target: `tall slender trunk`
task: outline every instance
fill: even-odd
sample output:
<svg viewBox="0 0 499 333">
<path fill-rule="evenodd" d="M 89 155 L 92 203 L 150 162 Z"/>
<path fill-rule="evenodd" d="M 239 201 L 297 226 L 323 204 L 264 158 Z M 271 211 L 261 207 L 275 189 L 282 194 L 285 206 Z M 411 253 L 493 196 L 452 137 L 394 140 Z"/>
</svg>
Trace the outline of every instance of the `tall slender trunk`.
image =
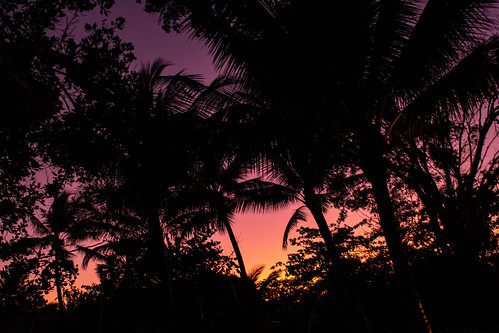
<svg viewBox="0 0 499 333">
<path fill-rule="evenodd" d="M 240 275 L 243 280 L 249 280 L 246 270 L 241 252 L 234 234 L 229 221 L 225 218 L 223 221 L 225 229 L 228 235 L 239 265 L 240 271 Z"/>
<path fill-rule="evenodd" d="M 62 284 L 60 280 L 59 273 L 60 273 L 57 269 L 55 280 L 56 289 L 58 302 L 58 308 L 60 313 L 63 313 L 64 311 L 64 303 L 62 293 Z"/>
<path fill-rule="evenodd" d="M 164 241 L 164 235 L 157 210 L 153 208 L 148 210 L 147 215 L 148 230 L 151 249 L 150 249 L 158 260 L 158 273 L 162 283 L 168 293 L 168 298 L 171 306 L 174 306 L 175 300 L 172 283 L 172 279 L 168 265 L 167 248 Z"/>
<path fill-rule="evenodd" d="M 406 319 L 410 327 L 411 332 L 419 333 L 420 332 L 431 333 L 431 328 L 423 308 L 422 303 L 411 272 L 406 251 L 402 242 L 401 235 L 394 211 L 388 187 L 386 170 L 383 164 L 381 143 L 376 143 L 377 135 L 370 136 L 368 131 L 358 135 L 359 141 L 359 154 L 361 167 L 371 185 L 379 216 L 381 226 L 393 265 L 397 279 L 399 291 L 405 309 Z"/>
<path fill-rule="evenodd" d="M 348 304 L 351 309 L 350 313 L 352 317 L 351 320 L 353 325 L 358 326 L 357 321 L 361 320 L 364 326 L 355 328 L 360 331 L 371 332 L 370 325 L 362 305 L 360 303 L 353 287 L 349 281 L 347 273 L 342 263 L 340 254 L 334 242 L 326 219 L 323 213 L 321 204 L 312 190 L 305 190 L 304 196 L 306 205 L 312 214 L 317 225 L 320 233 L 325 243 L 329 257 L 334 266 L 331 270 L 331 273 L 335 276 L 341 295 Z M 352 315 L 356 312 L 357 316 Z"/>
<path fill-rule="evenodd" d="M 163 287 L 164 295 L 168 300 L 169 309 L 165 307 L 166 313 L 166 318 L 170 317 L 170 320 L 165 320 L 165 330 L 167 326 L 171 332 L 185 332 L 185 327 L 182 316 L 182 315 L 178 309 L 173 288 L 173 281 L 171 273 L 169 269 L 167 253 L 168 249 L 165 243 L 163 230 L 157 209 L 152 206 L 146 211 L 148 225 L 149 239 L 152 253 L 158 260 L 158 273 Z"/>
<path fill-rule="evenodd" d="M 237 286 L 231 282 L 231 284 L 235 299 L 241 308 L 242 313 L 244 313 L 247 318 L 252 318 L 255 324 L 259 322 L 258 318 L 261 316 L 261 298 L 256 289 L 254 282 L 248 277 L 241 252 L 239 246 L 228 219 L 224 219 L 223 221 L 225 229 L 228 235 L 239 265 L 240 275 L 242 284 Z M 255 330 L 259 329 L 254 328 Z"/>
<path fill-rule="evenodd" d="M 56 253 L 55 258 L 55 264 L 56 262 L 54 281 L 56 288 L 57 297 L 58 301 L 58 306 L 60 321 L 60 332 L 65 332 L 65 325 L 64 312 L 65 310 L 63 297 L 62 292 L 62 275 L 60 265 L 59 257 Z"/>
</svg>

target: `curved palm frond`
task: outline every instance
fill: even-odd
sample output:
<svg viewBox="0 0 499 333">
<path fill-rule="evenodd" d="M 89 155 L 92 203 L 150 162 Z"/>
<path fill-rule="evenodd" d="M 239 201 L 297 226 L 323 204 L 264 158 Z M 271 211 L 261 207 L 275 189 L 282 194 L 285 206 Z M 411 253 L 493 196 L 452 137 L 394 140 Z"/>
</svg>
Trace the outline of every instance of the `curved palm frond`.
<svg viewBox="0 0 499 333">
<path fill-rule="evenodd" d="M 400 112 L 405 114 L 409 121 L 412 119 L 423 118 L 433 115 L 438 114 L 437 110 L 442 111 L 446 110 L 453 111 L 459 110 L 465 112 L 475 105 L 478 105 L 483 99 L 491 96 L 496 90 L 499 85 L 499 36 L 492 36 L 487 40 L 473 48 L 463 59 L 448 72 L 430 86 L 402 110 Z"/>
<path fill-rule="evenodd" d="M 142 64 L 142 65 L 139 71 L 142 80 L 145 85 L 145 88 L 152 93 L 156 92 L 159 87 L 164 84 L 168 82 L 169 78 L 166 76 L 162 76 L 163 71 L 172 64 L 168 62 L 161 58 L 157 58 L 151 63 Z"/>
<path fill-rule="evenodd" d="M 265 291 L 269 286 L 271 284 L 276 281 L 280 277 L 281 271 L 279 270 L 273 270 L 259 285 L 259 286 L 258 290 L 261 292 L 265 292 Z"/>
<path fill-rule="evenodd" d="M 227 76 L 220 76 L 211 82 L 209 86 L 205 87 L 200 93 L 192 102 L 189 107 L 189 112 L 199 115 L 202 119 L 207 119 L 211 117 L 215 114 L 238 102 L 235 96 L 235 91 L 237 93 L 236 82 Z"/>
<path fill-rule="evenodd" d="M 409 35 L 404 49 L 396 63 L 392 85 L 408 93 L 412 94 L 432 83 L 437 78 L 442 76 L 450 70 L 462 59 L 462 51 L 469 49 L 470 45 L 485 37 L 485 31 L 490 25 L 488 14 L 495 5 L 495 1 L 487 0 L 458 0 L 450 2 L 434 0 L 429 0 L 424 6 L 421 13 L 416 19 L 414 28 Z"/>
<path fill-rule="evenodd" d="M 257 281 L 260 276 L 263 272 L 265 268 L 265 265 L 256 265 L 258 266 L 254 266 L 248 273 L 248 278 L 254 282 Z"/>
<path fill-rule="evenodd" d="M 288 244 L 288 238 L 291 231 L 292 231 L 297 227 L 300 222 L 305 222 L 307 218 L 306 212 L 307 208 L 304 205 L 297 208 L 291 217 L 286 226 L 283 236 L 282 249 L 286 251 Z"/>
<path fill-rule="evenodd" d="M 237 201 L 235 210 L 242 212 L 263 212 L 270 209 L 277 210 L 288 206 L 297 200 L 296 191 L 286 186 L 264 181 L 259 178 L 255 178 L 238 183 L 238 188 L 235 192 L 236 199 Z"/>
<path fill-rule="evenodd" d="M 87 270 L 90 261 L 95 261 L 106 262 L 107 257 L 110 253 L 114 252 L 110 243 L 109 243 L 98 246 L 90 248 L 91 247 L 79 246 L 78 245 L 77 250 L 84 255 L 82 261 L 82 268 Z"/>
<path fill-rule="evenodd" d="M 35 233 L 39 234 L 40 235 L 46 235 L 50 233 L 50 229 L 41 221 L 36 216 L 32 216 L 30 220 L 31 224 L 32 223 Z"/>
</svg>

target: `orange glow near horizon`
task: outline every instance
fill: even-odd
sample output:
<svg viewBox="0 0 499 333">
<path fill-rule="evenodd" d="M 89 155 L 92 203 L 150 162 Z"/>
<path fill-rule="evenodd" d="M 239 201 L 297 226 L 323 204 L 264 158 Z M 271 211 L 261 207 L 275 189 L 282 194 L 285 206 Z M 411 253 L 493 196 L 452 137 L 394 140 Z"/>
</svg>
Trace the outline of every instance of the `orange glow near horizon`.
<svg viewBox="0 0 499 333">
<path fill-rule="evenodd" d="M 239 243 L 247 271 L 250 272 L 255 268 L 264 265 L 265 267 L 260 278 L 265 278 L 270 272 L 270 268 L 279 261 L 286 262 L 288 253 L 296 252 L 296 247 L 290 245 L 287 250 L 282 250 L 282 241 L 283 235 L 286 225 L 297 206 L 293 206 L 277 211 L 272 211 L 264 213 L 242 213 L 236 214 L 233 226 L 233 230 Z M 80 267 L 78 276 L 75 283 L 77 287 L 94 283 L 99 283 L 95 270 L 96 266 L 96 262 L 90 262 L 86 270 L 81 268 L 81 258 L 77 258 L 77 263 Z M 219 241 L 226 255 L 233 255 L 233 250 L 227 234 L 218 233 L 214 235 L 214 240 Z M 336 221 L 338 213 L 334 208 L 326 215 L 329 223 Z M 300 224 L 299 226 L 316 227 L 313 219 L 309 217 L 308 221 Z M 296 233 L 292 231 L 290 238 L 296 237 Z M 55 292 L 48 295 L 55 300 Z"/>
<path fill-rule="evenodd" d="M 256 214 L 252 213 L 237 214 L 233 226 L 233 230 L 239 244 L 248 273 L 254 268 L 262 265 L 266 266 L 261 276 L 262 278 L 267 276 L 270 271 L 271 266 L 280 261 L 286 262 L 288 252 L 294 250 L 291 245 L 286 251 L 282 250 L 282 238 L 287 223 L 295 208 L 288 208 L 280 211 Z M 81 258 L 77 258 L 77 262 L 79 266 L 79 274 L 75 284 L 79 287 L 82 285 L 89 285 L 93 283 L 99 283 L 95 270 L 96 266 L 96 262 L 90 262 L 86 270 L 81 268 Z M 219 241 L 226 255 L 233 255 L 233 250 L 227 234 L 215 233 L 214 240 Z M 313 226 L 312 221 L 305 224 L 309 226 Z"/>
</svg>

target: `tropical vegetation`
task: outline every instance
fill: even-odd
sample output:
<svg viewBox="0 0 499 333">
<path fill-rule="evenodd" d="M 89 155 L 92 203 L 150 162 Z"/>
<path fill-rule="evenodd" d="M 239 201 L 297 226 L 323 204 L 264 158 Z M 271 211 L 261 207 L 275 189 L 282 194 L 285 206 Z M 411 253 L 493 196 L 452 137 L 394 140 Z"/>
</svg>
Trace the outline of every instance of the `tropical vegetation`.
<svg viewBox="0 0 499 333">
<path fill-rule="evenodd" d="M 4 332 L 267 332 L 494 332 L 498 330 L 499 226 L 499 39 L 494 33 L 495 0 L 365 0 L 337 2 L 288 0 L 209 1 L 145 0 L 145 11 L 158 13 L 166 32 L 184 32 L 205 43 L 223 75 L 206 86 L 197 75 L 170 72 L 170 64 L 161 58 L 132 71 L 133 46 L 117 36 L 125 23 L 123 19 L 85 25 L 78 39 L 72 32 L 79 16 L 93 9 L 105 15 L 113 9 L 114 1 L 35 1 L 7 0 L 0 9 L 0 63 L 3 109 L 0 115 L 0 324 Z M 265 277 L 261 267 L 250 271 L 233 229 L 238 213 L 275 210 L 295 206 L 279 244 L 291 246 L 287 261 L 276 263 Z M 75 285 L 80 270 L 94 264 L 98 279 L 92 286 Z M 223 248 L 214 235 L 227 236 L 232 246 Z"/>
</svg>

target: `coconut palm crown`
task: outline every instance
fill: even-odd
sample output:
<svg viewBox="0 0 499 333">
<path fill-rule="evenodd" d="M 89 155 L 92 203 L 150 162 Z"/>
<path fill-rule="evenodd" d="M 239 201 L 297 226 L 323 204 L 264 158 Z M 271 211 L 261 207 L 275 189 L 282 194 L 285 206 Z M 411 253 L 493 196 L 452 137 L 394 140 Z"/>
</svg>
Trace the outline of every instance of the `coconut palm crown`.
<svg viewBox="0 0 499 333">
<path fill-rule="evenodd" d="M 146 10 L 160 12 L 165 30 L 173 29 L 190 32 L 193 37 L 203 40 L 210 50 L 218 67 L 241 79 L 244 86 L 277 109 L 286 109 L 291 112 L 306 113 L 325 128 L 335 128 L 346 151 L 351 152 L 352 159 L 362 170 L 371 186 L 382 227 L 395 269 L 399 276 L 401 293 L 409 310 L 408 321 L 413 323 L 413 331 L 430 331 L 411 276 L 387 184 L 388 175 L 385 160 L 389 145 L 395 143 L 398 134 L 413 136 L 420 134 L 425 124 L 444 118 L 451 112 L 465 112 L 495 91 L 499 80 L 498 61 L 499 39 L 489 33 L 491 25 L 489 18 L 493 16 L 495 1 L 487 0 L 424 1 L 408 0 L 305 1 L 249 0 L 245 2 L 225 0 L 198 1 L 178 0 L 148 0 Z"/>
</svg>

